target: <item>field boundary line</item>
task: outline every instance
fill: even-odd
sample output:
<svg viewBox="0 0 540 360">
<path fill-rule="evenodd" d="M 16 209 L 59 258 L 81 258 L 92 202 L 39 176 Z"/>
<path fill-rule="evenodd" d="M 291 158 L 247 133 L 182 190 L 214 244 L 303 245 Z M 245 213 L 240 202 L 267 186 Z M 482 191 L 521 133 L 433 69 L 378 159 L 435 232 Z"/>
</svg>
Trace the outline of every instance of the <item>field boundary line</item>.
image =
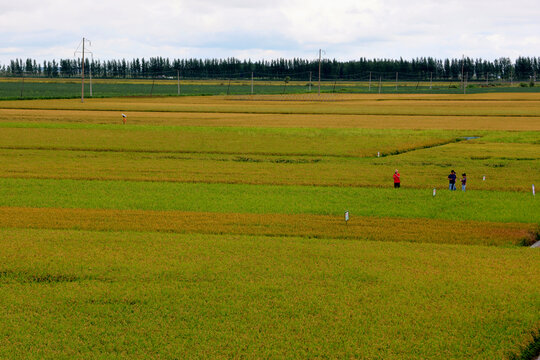
<svg viewBox="0 0 540 360">
<path fill-rule="evenodd" d="M 449 144 L 458 143 L 464 141 L 468 141 L 468 139 L 462 138 L 455 138 L 450 140 L 439 143 L 437 143 L 430 145 L 419 146 L 419 147 L 401 150 L 396 150 L 388 154 L 382 153 L 381 153 L 380 157 L 386 157 L 395 156 L 403 154 L 421 150 L 434 148 L 444 146 Z M 477 138 L 481 138 L 479 137 L 474 137 Z"/>
</svg>

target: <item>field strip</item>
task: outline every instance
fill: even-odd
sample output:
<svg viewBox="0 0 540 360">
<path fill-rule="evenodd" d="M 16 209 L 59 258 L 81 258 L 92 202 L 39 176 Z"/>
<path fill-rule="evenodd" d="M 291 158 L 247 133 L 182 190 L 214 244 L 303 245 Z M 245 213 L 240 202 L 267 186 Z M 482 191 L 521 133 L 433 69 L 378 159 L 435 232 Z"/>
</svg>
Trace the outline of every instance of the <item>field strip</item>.
<svg viewBox="0 0 540 360">
<path fill-rule="evenodd" d="M 211 151 L 183 150 L 184 149 L 172 150 L 165 150 L 142 148 L 138 149 L 134 148 L 109 148 L 58 146 L 18 146 L 0 146 L 0 150 L 31 150 L 54 151 L 92 152 L 142 153 L 157 154 L 190 154 L 213 155 L 250 155 L 280 157 L 314 157 L 337 158 L 359 159 L 364 158 L 374 158 L 375 154 L 365 156 L 348 154 L 315 153 L 309 152 L 304 153 L 300 152 L 275 152 L 253 151 L 219 151 L 215 150 Z M 415 151 L 443 146 L 465 140 L 461 138 L 454 138 L 452 139 L 408 148 L 393 150 L 386 152 L 381 152 L 380 157 L 394 156 Z"/>
<path fill-rule="evenodd" d="M 381 93 L 373 92 L 355 93 L 323 92 L 319 95 L 316 93 L 292 93 L 246 94 L 234 94 L 230 95 L 218 94 L 212 96 L 220 97 L 226 101 L 246 101 L 269 102 L 281 101 L 286 102 L 312 102 L 316 103 L 321 102 L 370 102 L 374 101 L 387 102 L 409 101 L 436 102 L 505 102 L 514 101 L 531 102 L 540 101 L 537 96 L 538 92 L 520 93 L 509 92 L 487 93 L 470 93 L 466 94 L 458 93 L 435 93 L 431 94 L 427 93 Z M 481 96 L 498 95 L 502 94 L 507 95 L 533 95 L 527 98 L 497 98 L 493 96 L 485 99 Z M 116 96 L 119 98 L 132 98 L 136 97 L 147 98 L 151 97 L 147 95 L 135 95 L 131 96 Z M 173 97 L 168 95 L 157 95 L 155 97 Z M 39 99 L 28 99 L 30 100 L 41 100 Z"/>
<path fill-rule="evenodd" d="M 121 126 L 115 125 L 100 129 L 98 125 L 92 124 L 90 128 L 58 128 L 22 127 L 4 128 L 0 133 L 0 146 L 7 148 L 84 150 L 95 151 L 175 152 L 242 155 L 247 154 L 282 156 L 286 154 L 293 156 L 308 156 L 373 157 L 379 150 L 382 154 L 413 149 L 461 140 L 464 135 L 460 132 L 444 134 L 440 130 L 426 131 L 396 130 L 390 134 L 381 130 L 356 129 L 352 130 L 334 129 L 297 129 L 212 127 L 176 128 L 172 131 L 167 128 L 142 126 L 131 126 L 125 129 Z"/>
<path fill-rule="evenodd" d="M 468 113 L 455 113 L 423 112 L 406 112 L 392 111 L 382 108 L 378 111 L 368 110 L 361 111 L 356 108 L 351 110 L 345 109 L 341 111 L 335 111 L 323 109 L 316 109 L 309 111 L 296 109 L 284 110 L 272 110 L 268 108 L 244 108 L 243 112 L 236 109 L 220 108 L 215 109 L 211 108 L 203 108 L 197 109 L 195 105 L 190 107 L 183 108 L 179 107 L 175 108 L 146 108 L 143 106 L 130 106 L 130 104 L 120 104 L 113 106 L 109 106 L 105 108 L 99 108 L 85 107 L 84 111 L 91 112 L 113 111 L 117 112 L 128 111 L 152 113 L 175 113 L 179 114 L 188 113 L 195 114 L 199 113 L 241 115 L 241 114 L 254 115 L 316 115 L 339 116 L 345 115 L 354 116 L 392 116 L 415 117 L 433 117 L 435 116 L 445 118 L 453 117 L 458 118 L 467 117 L 490 118 L 531 118 L 540 119 L 540 115 L 525 113 L 480 113 L 476 112 Z M 11 109 L 50 111 L 79 110 L 83 110 L 77 107 L 57 107 L 53 106 L 47 107 L 42 107 L 38 106 L 32 107 L 2 105 L 0 100 L 0 110 Z"/>
<path fill-rule="evenodd" d="M 409 94 L 405 93 L 395 94 L 383 93 L 379 94 L 375 93 L 360 93 L 356 94 L 350 93 L 349 94 L 343 93 L 323 93 L 315 97 L 323 97 L 338 98 L 342 101 L 435 101 L 458 101 L 469 102 L 498 101 L 504 102 L 511 101 L 540 101 L 540 97 L 538 92 L 522 93 L 507 92 L 494 93 L 446 94 Z M 224 100 L 239 100 L 248 98 L 260 101 L 272 101 L 276 98 L 282 98 L 288 95 L 276 94 L 263 94 L 259 95 L 245 95 L 215 96 Z M 297 96 L 310 95 L 308 94 L 296 94 Z M 294 96 L 295 94 L 289 94 L 289 96 Z"/>
<path fill-rule="evenodd" d="M 175 113 L 240 114 L 275 114 L 320 115 L 361 115 L 406 116 L 471 117 L 532 117 L 537 119 L 540 115 L 537 98 L 529 101 L 516 102 L 506 97 L 506 101 L 469 101 L 465 107 L 461 101 L 453 101 L 452 96 L 440 101 L 411 101 L 404 110 L 404 100 L 394 101 L 381 101 L 377 97 L 366 100 L 334 102 L 330 103 L 303 101 L 285 103 L 273 101 L 231 101 L 225 97 L 214 96 L 209 97 L 127 98 L 89 99 L 84 103 L 74 99 L 58 100 L 0 101 L 0 109 L 71 110 L 99 111 Z"/>
<path fill-rule="evenodd" d="M 462 221 L 466 220 L 500 222 L 539 224 L 539 203 L 528 193 L 505 191 L 481 191 L 459 192 L 441 191 L 433 198 L 431 189 L 397 189 L 391 188 L 334 187 L 283 185 L 245 185 L 190 183 L 116 181 L 97 181 L 0 178 L 0 205 L 8 207 L 33 207 L 66 208 L 144 210 L 260 214 L 304 214 L 341 216 L 346 208 L 352 214 L 377 217 L 422 218 Z"/>
<path fill-rule="evenodd" d="M 308 179 L 303 182 L 295 178 L 288 180 L 269 178 L 263 179 L 259 178 L 257 179 L 247 178 L 245 174 L 233 179 L 216 178 L 211 176 L 194 178 L 192 177 L 181 178 L 183 177 L 173 175 L 161 177 L 153 177 L 142 174 L 122 175 L 101 174 L 97 175 L 78 174 L 74 174 L 70 171 L 64 174 L 53 174 L 38 170 L 33 173 L 23 170 L 18 172 L 12 170 L 8 174 L 0 172 L 0 179 L 11 180 L 43 180 L 99 182 L 108 181 L 118 182 L 125 181 L 132 183 L 146 183 L 153 184 L 158 183 L 183 185 L 194 185 L 198 184 L 205 185 L 259 186 L 292 186 L 309 188 L 313 187 L 326 188 L 332 189 L 337 187 L 341 188 L 360 189 L 385 190 L 389 188 L 388 184 L 368 183 L 347 183 L 335 181 L 319 182 L 314 179 Z M 499 192 L 530 193 L 530 189 L 523 186 L 507 187 L 496 188 L 497 183 L 491 187 L 485 187 L 481 191 L 494 193 Z M 420 184 L 407 185 L 407 190 L 414 190 L 425 191 L 427 186 Z M 474 192 L 479 189 L 472 188 Z M 446 186 L 442 186 L 444 191 Z"/>
<path fill-rule="evenodd" d="M 455 221 L 424 219 L 382 218 L 374 217 L 354 217 L 346 224 L 341 217 L 322 215 L 248 214 L 170 211 L 81 209 L 12 207 L 0 207 L 0 227 L 7 228 L 70 229 L 108 231 L 131 231 L 249 235 L 282 236 L 293 236 L 323 238 L 359 239 L 379 241 L 403 241 L 437 243 L 491 245 L 512 245 L 532 243 L 536 235 L 534 226 L 527 224 L 483 222 L 473 221 Z"/>
<path fill-rule="evenodd" d="M 254 155 L 261 156 L 284 157 L 317 157 L 340 158 L 369 158 L 374 156 L 359 156 L 343 154 L 302 153 L 252 152 L 211 151 L 179 150 L 136 149 L 120 148 L 119 149 L 101 148 L 72 147 L 37 146 L 0 146 L 0 150 L 27 150 L 50 151 L 94 152 L 121 153 L 138 153 L 161 154 L 182 154 L 221 155 Z M 390 155 L 395 155 L 412 151 L 439 146 L 445 145 L 456 142 L 455 140 L 449 142 L 403 150 L 398 153 Z"/>
<path fill-rule="evenodd" d="M 294 114 L 282 114 L 278 116 L 274 114 L 208 113 L 181 112 L 183 113 L 165 112 L 159 113 L 139 111 L 128 112 L 128 124 L 137 125 L 190 126 L 203 127 L 207 126 L 234 127 L 272 127 L 295 128 L 355 128 L 378 129 L 433 129 L 468 130 L 540 130 L 540 122 L 538 117 L 500 117 L 472 116 L 468 117 L 458 116 L 419 116 L 371 115 L 326 115 L 312 114 L 308 115 Z M 96 124 L 103 125 L 120 124 L 121 120 L 118 111 L 98 110 L 94 111 L 78 110 L 44 110 L 22 109 L 0 109 L 0 122 L 20 122 L 25 125 L 32 122 L 38 126 L 49 126 L 51 122 L 59 126 L 63 124 Z"/>
</svg>

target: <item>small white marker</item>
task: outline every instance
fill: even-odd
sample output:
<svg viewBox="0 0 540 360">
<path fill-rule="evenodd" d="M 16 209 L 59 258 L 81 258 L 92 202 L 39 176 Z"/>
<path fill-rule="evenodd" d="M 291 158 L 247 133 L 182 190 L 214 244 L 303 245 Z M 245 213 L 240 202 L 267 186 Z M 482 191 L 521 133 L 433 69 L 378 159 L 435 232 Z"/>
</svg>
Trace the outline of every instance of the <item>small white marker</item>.
<svg viewBox="0 0 540 360">
<path fill-rule="evenodd" d="M 377 157 L 380 157 L 380 152 L 378 152 L 377 155 Z"/>
<path fill-rule="evenodd" d="M 433 197 L 437 196 L 436 195 L 436 188 L 433 188 Z"/>
<path fill-rule="evenodd" d="M 536 185 L 532 184 L 532 193 L 534 197 L 535 195 L 535 186 Z"/>
<path fill-rule="evenodd" d="M 486 176 L 484 174 L 483 177 L 483 181 L 485 181 Z"/>
<path fill-rule="evenodd" d="M 345 217 L 346 225 L 349 220 L 349 211 L 345 211 Z"/>
</svg>

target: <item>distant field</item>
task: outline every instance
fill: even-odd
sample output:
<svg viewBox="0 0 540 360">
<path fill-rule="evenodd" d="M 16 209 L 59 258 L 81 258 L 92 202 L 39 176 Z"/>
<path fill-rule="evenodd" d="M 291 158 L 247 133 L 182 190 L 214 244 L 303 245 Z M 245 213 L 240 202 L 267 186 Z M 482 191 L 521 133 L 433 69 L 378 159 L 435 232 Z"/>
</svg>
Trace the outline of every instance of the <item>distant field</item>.
<svg viewBox="0 0 540 360">
<path fill-rule="evenodd" d="M 333 80 L 326 80 L 321 83 L 321 93 L 361 93 L 420 94 L 424 93 L 433 94 L 463 94 L 460 81 L 448 82 L 416 82 L 404 81 L 398 82 L 397 90 L 395 82 L 382 82 L 380 88 L 378 82 Z M 75 98 L 81 96 L 81 78 L 0 78 L 0 99 L 34 99 L 57 98 Z M 127 96 L 178 96 L 178 83 L 176 79 L 92 79 L 92 95 L 99 98 L 104 97 Z M 180 79 L 180 95 L 194 96 L 209 95 L 247 95 L 252 94 L 251 83 L 250 79 L 240 80 L 225 79 L 200 80 Z M 284 80 L 255 80 L 253 84 L 253 94 L 318 94 L 318 83 L 314 80 L 309 87 L 309 79 L 302 81 L 290 81 L 286 83 Z M 520 87 L 518 83 L 512 84 L 493 83 L 487 88 L 483 82 L 471 82 L 465 92 L 470 93 L 494 93 L 499 92 L 538 93 L 538 88 L 532 87 Z M 90 79 L 85 78 L 85 97 L 90 99 Z"/>
<path fill-rule="evenodd" d="M 0 105 L 2 109 L 78 110 L 83 109 L 89 111 L 147 112 L 190 113 L 203 113 L 219 115 L 225 113 L 286 115 L 290 114 L 307 115 L 379 115 L 402 117 L 438 116 L 443 117 L 453 116 L 466 117 L 486 117 L 537 118 L 540 114 L 540 94 L 496 94 L 460 95 L 454 96 L 442 95 L 410 94 L 398 96 L 394 95 L 359 95 L 347 94 L 323 97 L 324 101 L 317 101 L 317 95 L 306 97 L 304 102 L 301 97 L 291 98 L 265 96 L 247 97 L 191 97 L 187 98 L 169 97 L 154 98 L 142 97 L 99 99 L 88 99 L 83 105 L 79 100 L 71 99 L 44 101 L 40 100 L 21 101 L 2 101 Z M 532 130 L 538 130 L 538 123 L 531 121 Z M 450 124 L 447 128 L 452 128 Z"/>
<path fill-rule="evenodd" d="M 458 95 L 430 94 L 368 94 L 280 95 L 184 97 L 125 97 L 121 98 L 0 101 L 0 305 L 0 358 L 67 358 L 320 358 L 331 357 L 375 359 L 529 359 L 540 352 L 540 253 L 527 247 L 540 239 L 540 204 L 531 187 L 540 185 L 540 93 L 503 93 Z M 118 83 L 97 80 L 95 86 L 149 87 L 150 81 Z M 452 168 L 458 173 L 458 192 L 449 192 L 447 176 Z M 402 187 L 394 190 L 392 176 L 395 169 L 401 172 Z M 79 86 L 65 81 L 45 81 L 44 86 Z M 460 192 L 459 176 L 467 172 L 467 192 Z M 0 81 L 0 99 L 3 85 L 16 86 L 17 82 Z M 158 86 L 175 88 L 174 80 Z M 345 224 L 344 211 L 349 211 L 350 221 Z M 123 126 L 121 114 L 127 114 L 127 124 Z M 279 82 L 266 85 L 283 89 Z M 204 84 L 221 88 L 219 83 Z"/>
<path fill-rule="evenodd" d="M 129 111 L 129 118 L 128 125 L 178 126 L 259 127 L 318 128 L 355 128 L 378 129 L 423 129 L 472 130 L 474 135 L 479 130 L 537 130 L 538 122 L 536 116 L 517 116 L 505 115 L 499 116 L 471 115 L 467 116 L 429 115 L 378 115 L 366 114 L 362 115 L 304 114 L 241 113 L 191 112 L 150 112 L 144 111 Z M 26 126 L 25 122 L 39 122 L 41 126 L 51 126 L 50 123 L 73 123 L 120 124 L 121 118 L 118 109 L 113 111 L 97 110 L 88 111 L 84 110 L 24 109 L 15 108 L 11 109 L 4 108 L 0 114 L 0 125 L 17 121 L 19 127 Z"/>
</svg>

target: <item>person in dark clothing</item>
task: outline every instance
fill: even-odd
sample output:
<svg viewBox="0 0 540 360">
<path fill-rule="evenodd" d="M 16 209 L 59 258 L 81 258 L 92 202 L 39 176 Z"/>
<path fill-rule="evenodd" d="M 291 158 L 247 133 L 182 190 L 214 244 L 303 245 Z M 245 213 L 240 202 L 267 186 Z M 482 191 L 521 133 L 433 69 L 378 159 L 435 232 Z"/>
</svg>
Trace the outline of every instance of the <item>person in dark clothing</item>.
<svg viewBox="0 0 540 360">
<path fill-rule="evenodd" d="M 394 184 L 394 188 L 400 188 L 400 175 L 397 169 L 396 168 L 394 175 L 393 174 Z"/>
<path fill-rule="evenodd" d="M 456 190 L 455 181 L 456 183 L 456 178 L 457 178 L 454 170 L 451 170 L 451 172 L 449 176 L 448 174 L 449 186 L 449 190 L 454 191 Z"/>
<path fill-rule="evenodd" d="M 466 183 L 467 181 L 466 177 L 466 173 L 464 173 L 463 172 L 461 181 L 462 187 L 462 191 L 465 192 L 466 190 Z"/>
</svg>

